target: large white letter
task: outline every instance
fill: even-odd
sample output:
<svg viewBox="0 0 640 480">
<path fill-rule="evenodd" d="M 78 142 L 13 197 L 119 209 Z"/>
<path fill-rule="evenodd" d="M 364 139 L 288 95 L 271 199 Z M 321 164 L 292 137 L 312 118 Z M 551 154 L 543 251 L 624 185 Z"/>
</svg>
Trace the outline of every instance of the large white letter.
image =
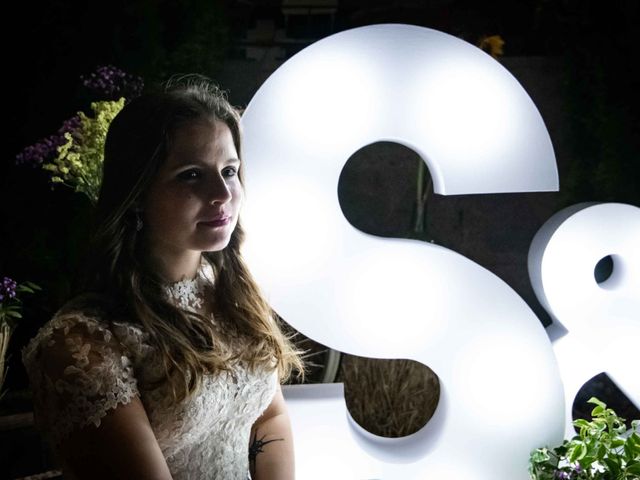
<svg viewBox="0 0 640 480">
<path fill-rule="evenodd" d="M 244 252 L 272 306 L 297 330 L 320 343 L 349 354 L 379 358 L 409 358 L 430 366 L 440 378 L 441 398 L 434 416 L 421 431 L 401 439 L 381 439 L 351 426 L 348 436 L 338 437 L 330 424 L 345 425 L 347 412 L 330 420 L 319 411 L 311 413 L 304 402 L 292 406 L 300 478 L 379 478 L 390 479 L 437 478 L 526 480 L 529 454 L 534 447 L 562 440 L 564 407 L 560 378 L 553 352 L 542 325 L 523 300 L 501 279 L 463 256 L 444 248 L 415 241 L 373 237 L 354 229 L 342 216 L 336 193 L 339 175 L 348 157 L 364 145 L 387 139 L 411 147 L 428 163 L 437 193 L 446 194 L 557 190 L 557 173 L 552 146 L 539 112 L 517 81 L 497 62 L 477 48 L 448 34 L 409 25 L 377 25 L 343 32 L 321 40 L 290 59 L 268 79 L 249 104 L 243 118 L 247 180 L 247 202 L 244 217 L 249 239 Z"/>
</svg>

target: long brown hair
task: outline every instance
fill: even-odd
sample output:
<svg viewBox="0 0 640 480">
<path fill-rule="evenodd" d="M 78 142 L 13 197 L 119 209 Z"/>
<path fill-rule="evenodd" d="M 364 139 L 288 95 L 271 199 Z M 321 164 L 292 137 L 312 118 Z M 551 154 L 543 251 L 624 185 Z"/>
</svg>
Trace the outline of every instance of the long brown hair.
<svg viewBox="0 0 640 480">
<path fill-rule="evenodd" d="M 161 165 L 166 159 L 172 136 L 180 126 L 203 118 L 219 120 L 229 126 L 238 155 L 241 160 L 241 137 L 239 112 L 228 103 L 225 93 L 209 80 L 200 76 L 188 76 L 169 83 L 162 92 L 144 94 L 127 104 L 110 125 L 105 144 L 103 178 L 97 206 L 90 252 L 82 282 L 85 291 L 91 291 L 106 299 L 113 316 L 137 322 L 149 333 L 150 341 L 158 348 L 175 401 L 179 401 L 197 391 L 205 375 L 228 369 L 231 361 L 244 360 L 251 367 L 278 368 L 281 380 L 287 379 L 293 370 L 303 376 L 304 368 L 299 351 L 282 331 L 278 318 L 263 297 L 240 253 L 244 232 L 239 221 L 226 247 L 220 251 L 202 253 L 214 268 L 215 286 L 212 300 L 215 306 L 216 321 L 222 320 L 227 340 L 241 338 L 245 347 L 241 349 L 224 348 L 225 342 L 220 342 L 220 331 L 215 329 L 211 319 L 176 307 L 163 293 L 163 281 L 145 260 L 140 233 L 136 228 L 136 209 Z M 240 182 L 244 183 L 242 164 L 239 171 Z"/>
</svg>

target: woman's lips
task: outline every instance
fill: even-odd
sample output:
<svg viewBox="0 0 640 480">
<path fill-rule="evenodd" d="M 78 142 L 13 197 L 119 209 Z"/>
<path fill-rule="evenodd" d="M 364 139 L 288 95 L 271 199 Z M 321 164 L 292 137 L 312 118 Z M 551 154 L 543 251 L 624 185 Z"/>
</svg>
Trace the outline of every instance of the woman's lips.
<svg viewBox="0 0 640 480">
<path fill-rule="evenodd" d="M 200 222 L 202 225 L 210 227 L 219 227 L 227 225 L 230 222 L 231 218 L 230 216 L 225 216 L 214 220 L 205 222 Z"/>
</svg>

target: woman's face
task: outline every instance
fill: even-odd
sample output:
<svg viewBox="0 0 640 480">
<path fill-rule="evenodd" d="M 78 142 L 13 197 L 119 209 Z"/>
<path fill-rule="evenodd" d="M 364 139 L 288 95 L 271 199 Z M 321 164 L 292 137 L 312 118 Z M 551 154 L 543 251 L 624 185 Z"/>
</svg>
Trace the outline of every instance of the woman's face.
<svg viewBox="0 0 640 480">
<path fill-rule="evenodd" d="M 172 137 L 167 158 L 152 181 L 143 204 L 144 234 L 154 256 L 161 258 L 179 258 L 190 252 L 215 251 L 225 248 L 237 223 L 239 211 L 243 197 L 243 189 L 238 174 L 240 163 L 230 130 L 226 124 L 220 121 L 209 121 L 202 119 L 186 124 L 178 129 Z"/>
</svg>

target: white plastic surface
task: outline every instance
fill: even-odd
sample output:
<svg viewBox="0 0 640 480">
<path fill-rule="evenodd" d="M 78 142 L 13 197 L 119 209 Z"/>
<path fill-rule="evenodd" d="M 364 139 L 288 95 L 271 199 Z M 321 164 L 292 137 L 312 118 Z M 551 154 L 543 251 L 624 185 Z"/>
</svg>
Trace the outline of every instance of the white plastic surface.
<svg viewBox="0 0 640 480">
<path fill-rule="evenodd" d="M 243 216 L 249 239 L 243 252 L 275 311 L 304 335 L 341 352 L 376 358 L 409 358 L 430 366 L 440 378 L 441 398 L 432 420 L 418 433 L 399 440 L 380 439 L 350 426 L 352 440 L 381 479 L 446 478 L 485 480 L 526 480 L 529 451 L 542 445 L 560 443 L 564 431 L 564 398 L 556 361 L 542 325 L 526 304 L 504 281 L 470 260 L 445 248 L 416 241 L 373 237 L 356 230 L 343 218 L 337 196 L 338 177 L 350 154 L 372 142 L 389 139 L 413 148 L 428 164 L 438 194 L 557 190 L 557 174 L 552 146 L 539 113 L 524 90 L 500 64 L 475 47 L 449 35 L 425 28 L 405 25 L 377 25 L 342 32 L 319 41 L 291 58 L 262 85 L 243 115 L 248 192 Z M 350 473 L 343 478 L 370 478 L 371 470 L 353 471 L 363 464 L 335 458 L 322 463 L 314 460 L 305 432 L 296 437 L 297 468 L 300 478 L 335 478 L 336 467 Z M 308 414 L 306 432 L 326 436 L 325 442 L 337 441 L 328 416 Z M 343 431 L 345 411 L 335 418 L 335 427 Z"/>
<path fill-rule="evenodd" d="M 573 205 L 558 212 L 541 227 L 534 238 L 529 253 L 529 269 L 532 286 L 538 298 L 553 318 L 555 325 L 550 326 L 563 332 L 552 341 L 559 364 L 565 389 L 567 416 L 565 429 L 567 438 L 575 434 L 571 422 L 571 407 L 578 391 L 583 384 L 599 373 L 606 372 L 634 404 L 640 408 L 640 379 L 638 357 L 640 342 L 640 208 L 631 205 L 615 203 Z M 613 261 L 612 275 L 600 285 L 593 275 L 596 263 L 610 255 Z"/>
</svg>

